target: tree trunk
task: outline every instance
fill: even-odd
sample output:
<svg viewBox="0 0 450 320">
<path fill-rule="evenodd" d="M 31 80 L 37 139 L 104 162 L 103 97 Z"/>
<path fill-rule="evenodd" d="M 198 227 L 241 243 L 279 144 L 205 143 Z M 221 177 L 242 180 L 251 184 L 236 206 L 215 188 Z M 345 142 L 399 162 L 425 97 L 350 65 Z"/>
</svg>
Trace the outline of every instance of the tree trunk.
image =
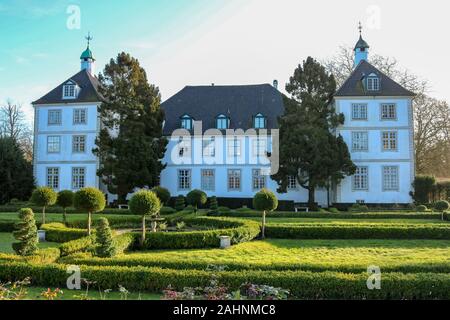
<svg viewBox="0 0 450 320">
<path fill-rule="evenodd" d="M 266 216 L 266 212 L 264 209 L 262 217 L 262 223 L 261 238 L 264 239 L 265 239 L 265 232 Z"/>
<path fill-rule="evenodd" d="M 146 234 L 146 223 L 145 219 L 146 219 L 144 215 L 142 218 L 142 231 L 140 244 L 142 249 L 144 246 Z"/>
<path fill-rule="evenodd" d="M 88 212 L 88 227 L 87 225 L 88 229 L 88 235 L 91 235 L 91 212 Z"/>
<path fill-rule="evenodd" d="M 118 204 L 126 204 L 126 200 L 127 194 L 118 194 Z"/>
<path fill-rule="evenodd" d="M 151 224 L 152 232 L 157 232 L 157 223 L 156 221 L 152 221 Z"/>
<path fill-rule="evenodd" d="M 63 222 L 66 227 L 67 225 L 67 221 L 66 212 L 66 208 L 64 208 L 63 215 Z"/>
<path fill-rule="evenodd" d="M 42 224 L 45 224 L 46 222 L 45 215 L 45 211 L 46 207 L 44 205 L 42 213 Z"/>
<path fill-rule="evenodd" d="M 308 204 L 309 210 L 314 211 L 316 209 L 315 198 L 315 188 L 313 187 L 308 187 Z"/>
</svg>

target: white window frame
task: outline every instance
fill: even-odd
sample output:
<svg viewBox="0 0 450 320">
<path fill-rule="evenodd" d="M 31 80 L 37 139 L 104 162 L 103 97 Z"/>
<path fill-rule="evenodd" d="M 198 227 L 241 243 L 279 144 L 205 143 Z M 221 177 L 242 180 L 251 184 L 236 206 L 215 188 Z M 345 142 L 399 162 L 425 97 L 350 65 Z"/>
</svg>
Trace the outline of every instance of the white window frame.
<svg viewBox="0 0 450 320">
<path fill-rule="evenodd" d="M 252 187 L 254 191 L 261 190 L 261 189 L 266 188 L 266 175 L 262 174 L 263 170 L 261 169 L 252 169 Z"/>
<path fill-rule="evenodd" d="M 47 136 L 47 153 L 50 154 L 59 154 L 61 151 L 61 136 Z M 54 139 L 58 140 L 56 141 L 50 141 Z M 53 148 L 50 148 L 50 146 L 53 146 Z M 57 148 L 54 147 L 58 146 L 57 147 Z M 56 149 L 58 150 L 53 150 Z"/>
<path fill-rule="evenodd" d="M 352 190 L 355 191 L 368 191 L 369 189 L 369 167 L 365 166 L 358 166 L 355 173 L 352 177 Z"/>
<path fill-rule="evenodd" d="M 379 91 L 380 89 L 380 81 L 379 77 L 378 77 L 374 75 L 369 75 L 369 77 L 367 79 L 367 90 L 370 91 Z"/>
<path fill-rule="evenodd" d="M 60 168 L 58 167 L 47 167 L 46 170 L 46 186 L 51 188 L 55 190 L 59 190 L 60 176 Z"/>
<path fill-rule="evenodd" d="M 215 191 L 215 170 L 213 169 L 202 169 L 201 172 L 201 187 L 203 191 Z"/>
<path fill-rule="evenodd" d="M 398 150 L 398 132 L 396 131 L 382 131 L 381 134 L 381 141 L 382 151 L 394 152 Z"/>
<path fill-rule="evenodd" d="M 268 146 L 267 139 L 263 138 L 254 138 L 252 142 L 252 147 L 253 145 L 252 152 L 254 157 L 265 157 L 267 154 L 268 149 L 267 144 Z"/>
<path fill-rule="evenodd" d="M 178 175 L 177 180 L 178 190 L 190 190 L 192 186 L 192 173 L 191 169 L 180 169 L 177 171 Z"/>
<path fill-rule="evenodd" d="M 192 142 L 190 137 L 185 138 L 181 137 L 180 136 L 177 146 L 178 150 L 178 154 L 180 158 L 190 158 L 191 156 L 191 150 Z"/>
<path fill-rule="evenodd" d="M 72 137 L 72 153 L 86 153 L 86 135 L 75 135 L 73 136 Z"/>
<path fill-rule="evenodd" d="M 202 153 L 204 157 L 215 157 L 215 137 L 206 137 L 204 136 L 202 140 Z"/>
<path fill-rule="evenodd" d="M 380 112 L 381 112 L 380 116 L 381 120 L 396 120 L 397 118 L 397 107 L 395 103 L 383 103 L 382 105 L 381 103 Z"/>
<path fill-rule="evenodd" d="M 257 129 L 265 129 L 267 125 L 266 117 L 260 113 L 254 117 L 254 128 Z"/>
<path fill-rule="evenodd" d="M 366 103 L 353 103 L 352 106 L 352 120 L 368 120 L 368 107 Z"/>
<path fill-rule="evenodd" d="M 233 138 L 227 139 L 227 143 L 228 155 L 230 157 L 240 157 L 242 154 L 242 143 L 241 138 L 235 137 Z"/>
<path fill-rule="evenodd" d="M 228 191 L 241 191 L 242 187 L 242 173 L 241 169 L 228 169 L 227 174 L 227 181 Z"/>
<path fill-rule="evenodd" d="M 216 117 L 216 128 L 220 130 L 224 130 L 229 128 L 229 124 L 230 122 L 228 117 L 222 114 Z"/>
<path fill-rule="evenodd" d="M 66 83 L 68 84 L 63 85 L 63 99 L 76 99 L 77 95 L 77 87 L 75 84 L 71 83 Z"/>
<path fill-rule="evenodd" d="M 73 124 L 76 125 L 80 125 L 87 124 L 87 109 L 85 108 L 77 108 L 73 110 Z"/>
<path fill-rule="evenodd" d="M 188 115 L 185 115 L 181 117 L 181 128 L 188 130 L 192 130 L 193 128 L 193 118 Z"/>
<path fill-rule="evenodd" d="M 50 109 L 52 110 L 48 110 L 48 125 L 51 126 L 58 126 L 62 124 L 62 110 L 60 109 Z"/>
<path fill-rule="evenodd" d="M 72 167 L 72 188 L 73 190 L 77 190 L 85 187 L 86 185 L 86 168 L 84 167 Z"/>
<path fill-rule="evenodd" d="M 368 152 L 369 146 L 368 148 L 369 140 L 369 135 L 367 131 L 353 131 L 352 134 L 352 152 Z"/>
<path fill-rule="evenodd" d="M 399 191 L 399 166 L 382 166 L 382 181 L 383 191 Z"/>
</svg>

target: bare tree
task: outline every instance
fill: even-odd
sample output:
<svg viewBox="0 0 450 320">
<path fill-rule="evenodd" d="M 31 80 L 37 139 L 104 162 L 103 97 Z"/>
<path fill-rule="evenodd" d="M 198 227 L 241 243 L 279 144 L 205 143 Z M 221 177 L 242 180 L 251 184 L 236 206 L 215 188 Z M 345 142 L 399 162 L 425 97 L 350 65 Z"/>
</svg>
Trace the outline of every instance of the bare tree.
<svg viewBox="0 0 450 320">
<path fill-rule="evenodd" d="M 33 149 L 33 134 L 31 129 L 26 120 L 24 112 L 22 106 L 14 103 L 10 99 L 2 106 L 0 106 L 0 136 L 5 136 L 12 137 L 20 146 L 24 153 L 27 160 L 31 161 L 32 157 Z"/>
</svg>

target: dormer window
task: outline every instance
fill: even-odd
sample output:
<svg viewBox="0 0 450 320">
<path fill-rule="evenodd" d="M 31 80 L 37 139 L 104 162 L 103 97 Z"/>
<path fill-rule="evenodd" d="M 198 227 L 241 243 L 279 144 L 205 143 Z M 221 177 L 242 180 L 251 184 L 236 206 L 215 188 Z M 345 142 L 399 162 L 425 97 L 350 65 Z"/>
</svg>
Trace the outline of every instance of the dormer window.
<svg viewBox="0 0 450 320">
<path fill-rule="evenodd" d="M 371 73 L 367 79 L 367 90 L 370 91 L 379 91 L 380 89 L 380 81 L 377 75 Z"/>
<path fill-rule="evenodd" d="M 189 115 L 185 115 L 181 117 L 181 128 L 188 130 L 192 130 L 193 126 L 193 120 Z"/>
<path fill-rule="evenodd" d="M 229 127 L 229 118 L 222 114 L 218 116 L 217 115 L 216 121 L 216 125 L 217 129 L 228 129 Z"/>
<path fill-rule="evenodd" d="M 75 99 L 77 95 L 77 88 L 76 84 L 70 81 L 63 86 L 63 99 Z"/>
<path fill-rule="evenodd" d="M 257 129 L 265 129 L 266 127 L 266 117 L 259 113 L 254 118 L 254 128 Z"/>
</svg>

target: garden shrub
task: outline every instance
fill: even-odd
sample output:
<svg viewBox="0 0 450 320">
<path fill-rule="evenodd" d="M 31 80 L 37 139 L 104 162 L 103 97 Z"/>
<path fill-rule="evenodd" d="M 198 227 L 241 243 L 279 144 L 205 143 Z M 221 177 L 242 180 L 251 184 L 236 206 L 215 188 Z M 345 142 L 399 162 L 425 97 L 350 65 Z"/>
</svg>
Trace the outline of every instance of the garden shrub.
<svg viewBox="0 0 450 320">
<path fill-rule="evenodd" d="M 444 200 L 439 200 L 441 201 L 437 201 L 434 206 L 434 209 L 440 212 L 448 210 L 450 207 L 450 203 Z"/>
<path fill-rule="evenodd" d="M 232 210 L 230 208 L 223 206 L 219 206 L 218 208 L 218 212 L 224 212 L 222 213 L 229 212 Z"/>
<path fill-rule="evenodd" d="M 207 201 L 207 197 L 206 193 L 200 190 L 196 189 L 194 189 L 188 193 L 186 197 L 187 201 L 187 203 L 193 206 L 195 212 L 197 211 L 199 207 L 203 206 Z"/>
<path fill-rule="evenodd" d="M 94 234 L 89 236 L 66 242 L 60 245 L 59 250 L 60 248 L 60 253 L 62 257 L 65 256 L 75 253 L 80 252 L 84 252 L 93 249 L 93 247 L 95 243 L 95 236 Z"/>
<path fill-rule="evenodd" d="M 95 251 L 97 256 L 104 258 L 108 257 L 112 257 L 116 255 L 116 251 L 113 243 L 113 239 L 112 232 L 110 228 L 108 220 L 105 218 L 99 218 L 99 225 L 96 231 L 96 246 Z"/>
<path fill-rule="evenodd" d="M 141 190 L 133 195 L 129 202 L 129 207 L 132 212 L 142 217 L 142 222 L 141 245 L 143 246 L 145 241 L 146 233 L 146 216 L 152 216 L 155 218 L 159 216 L 159 212 L 161 208 L 161 202 L 157 196 L 154 192 L 145 190 Z M 156 233 L 156 221 L 152 221 L 152 231 Z"/>
<path fill-rule="evenodd" d="M 362 205 L 358 203 L 354 203 L 349 209 L 350 212 L 368 212 L 369 210 L 368 206 L 366 205 Z"/>
<path fill-rule="evenodd" d="M 29 208 L 24 208 L 19 211 L 19 217 L 20 221 L 15 224 L 15 229 L 17 229 L 13 232 L 14 238 L 19 242 L 14 242 L 12 245 L 13 250 L 19 255 L 24 256 L 28 256 L 34 254 L 37 250 L 38 240 L 36 223 L 34 217 L 33 211 Z"/>
<path fill-rule="evenodd" d="M 185 207 L 185 197 L 183 195 L 179 195 L 176 199 L 175 206 L 175 210 L 180 211 L 184 209 Z"/>
<path fill-rule="evenodd" d="M 288 289 L 296 298 L 305 299 L 450 299 L 450 274 L 416 273 L 411 274 L 393 273 L 383 273 L 381 290 L 367 290 L 367 272 L 351 274 L 332 272 L 286 271 L 282 272 L 274 270 L 247 270 L 243 271 L 227 271 L 215 272 L 221 284 L 233 290 L 248 282 L 273 286 Z M 115 288 L 126 283 L 128 290 L 156 292 L 160 292 L 170 285 L 176 290 L 181 290 L 185 287 L 204 287 L 210 283 L 211 272 L 199 270 L 179 270 L 156 268 L 136 267 L 100 266 L 80 266 L 83 278 L 94 281 L 99 288 Z M 19 262 L 5 262 L 0 269 L 0 281 L 9 281 L 22 280 L 25 275 L 30 277 L 33 285 L 49 287 L 63 287 L 67 280 L 66 266 L 55 264 L 34 264 Z"/>
<path fill-rule="evenodd" d="M 86 237 L 87 231 L 82 229 L 68 228 L 64 224 L 60 223 L 47 223 L 49 224 L 41 225 L 41 229 L 46 231 L 46 240 L 52 242 L 62 243 Z"/>
<path fill-rule="evenodd" d="M 335 214 L 339 213 L 339 210 L 337 208 L 331 207 L 329 209 L 328 207 L 328 212 L 333 213 L 337 213 Z"/>
<path fill-rule="evenodd" d="M 212 196 L 209 201 L 209 209 L 215 212 L 218 210 L 218 203 L 217 198 L 216 196 Z"/>
<path fill-rule="evenodd" d="M 271 212 L 275 210 L 278 206 L 278 200 L 275 194 L 271 191 L 267 189 L 263 189 L 255 194 L 253 201 L 253 207 L 257 210 L 262 211 L 262 221 L 261 236 L 264 240 L 265 236 L 266 212 Z"/>
<path fill-rule="evenodd" d="M 416 176 L 415 180 L 413 182 L 413 186 L 414 192 L 412 192 L 412 196 L 416 203 L 421 204 L 429 203 L 430 201 L 430 196 L 436 184 L 436 180 L 435 177 L 431 176 L 421 175 L 423 176 Z"/>
<path fill-rule="evenodd" d="M 47 207 L 56 203 L 57 198 L 57 194 L 56 193 L 52 188 L 48 187 L 38 187 L 32 192 L 31 201 L 35 204 L 39 206 L 42 206 L 42 224 L 46 223 L 45 219 L 46 207 Z"/>
<path fill-rule="evenodd" d="M 74 197 L 74 193 L 70 190 L 63 190 L 58 193 L 57 198 L 56 204 L 61 207 L 63 208 L 63 223 L 67 225 L 67 216 L 66 218 L 67 212 L 67 208 L 73 206 Z"/>
<path fill-rule="evenodd" d="M 425 212 L 429 209 L 424 205 L 418 205 L 416 208 L 417 212 Z"/>
<path fill-rule="evenodd" d="M 178 211 L 170 207 L 165 206 L 161 208 L 160 213 L 162 215 L 167 215 L 172 214 L 177 212 Z"/>
<path fill-rule="evenodd" d="M 170 191 L 167 189 L 160 186 L 158 186 L 151 189 L 151 191 L 155 193 L 163 205 L 167 205 L 171 197 Z"/>
<path fill-rule="evenodd" d="M 100 190 L 96 188 L 91 187 L 87 187 L 81 189 L 75 193 L 74 198 L 74 205 L 77 209 L 88 213 L 88 220 L 87 224 L 88 234 L 91 235 L 91 224 L 92 216 L 91 218 L 92 213 L 98 212 L 104 210 L 106 202 L 104 194 Z"/>
</svg>

